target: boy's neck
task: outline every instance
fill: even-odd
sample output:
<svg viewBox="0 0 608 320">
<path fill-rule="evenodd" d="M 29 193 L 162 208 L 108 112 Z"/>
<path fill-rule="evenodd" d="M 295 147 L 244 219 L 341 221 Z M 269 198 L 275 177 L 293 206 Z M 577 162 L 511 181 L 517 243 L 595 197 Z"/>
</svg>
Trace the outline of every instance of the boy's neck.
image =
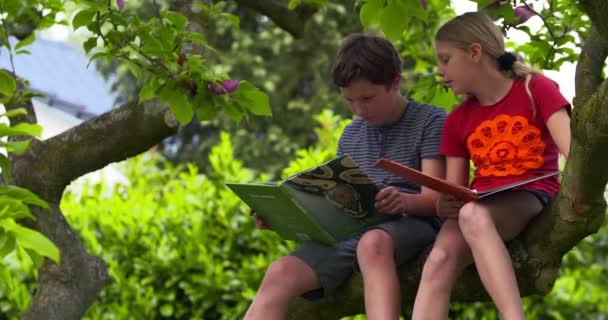
<svg viewBox="0 0 608 320">
<path fill-rule="evenodd" d="M 384 127 L 388 127 L 400 121 L 407 108 L 409 104 L 409 100 L 400 95 L 396 102 L 395 103 L 395 107 L 394 109 L 395 111 L 391 122 L 384 125 L 382 126 Z"/>
</svg>

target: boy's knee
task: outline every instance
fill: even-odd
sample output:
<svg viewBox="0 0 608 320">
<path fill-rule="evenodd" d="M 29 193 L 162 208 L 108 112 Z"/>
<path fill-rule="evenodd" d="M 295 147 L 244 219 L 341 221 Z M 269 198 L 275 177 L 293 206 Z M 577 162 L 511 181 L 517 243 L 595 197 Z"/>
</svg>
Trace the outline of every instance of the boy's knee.
<svg viewBox="0 0 608 320">
<path fill-rule="evenodd" d="M 297 278 L 298 275 L 296 271 L 301 269 L 304 263 L 297 260 L 297 258 L 289 256 L 286 256 L 272 262 L 268 268 L 264 277 L 263 282 L 264 286 L 269 287 L 274 287 L 283 286 L 291 279 Z"/>
<path fill-rule="evenodd" d="M 361 238 L 357 246 L 357 256 L 359 260 L 375 259 L 379 257 L 386 256 L 394 257 L 394 245 L 392 237 L 385 231 L 381 229 L 372 229 L 364 234 Z"/>
<path fill-rule="evenodd" d="M 490 213 L 487 208 L 475 202 L 469 202 L 462 207 L 460 211 L 458 219 L 458 223 L 462 231 L 466 234 L 472 236 L 476 236 L 480 232 L 493 224 L 493 222 Z"/>
</svg>

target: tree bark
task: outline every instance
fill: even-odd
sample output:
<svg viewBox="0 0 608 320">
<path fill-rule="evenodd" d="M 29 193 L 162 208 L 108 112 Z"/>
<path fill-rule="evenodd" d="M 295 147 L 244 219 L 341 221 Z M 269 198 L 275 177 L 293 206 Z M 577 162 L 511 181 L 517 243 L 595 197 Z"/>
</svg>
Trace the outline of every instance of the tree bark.
<svg viewBox="0 0 608 320">
<path fill-rule="evenodd" d="M 60 251 L 61 257 L 59 266 L 47 258 L 39 272 L 37 291 L 23 319 L 60 320 L 80 319 L 89 307 L 96 299 L 108 280 L 107 267 L 104 261 L 87 253 L 81 241 L 69 226 L 59 208 L 61 197 L 67 185 L 73 180 L 85 174 L 102 168 L 108 164 L 142 153 L 177 131 L 177 123 L 167 108 L 152 104 L 144 106 L 132 103 L 106 113 L 79 125 L 53 138 L 43 141 L 33 140 L 31 149 L 21 156 L 12 158 L 12 170 L 16 185 L 30 189 L 49 203 L 51 209 L 47 211 L 36 207 L 31 208 L 36 220 L 24 222 L 37 230 L 53 241 Z M 27 120 L 35 122 L 35 117 L 32 113 Z"/>
</svg>

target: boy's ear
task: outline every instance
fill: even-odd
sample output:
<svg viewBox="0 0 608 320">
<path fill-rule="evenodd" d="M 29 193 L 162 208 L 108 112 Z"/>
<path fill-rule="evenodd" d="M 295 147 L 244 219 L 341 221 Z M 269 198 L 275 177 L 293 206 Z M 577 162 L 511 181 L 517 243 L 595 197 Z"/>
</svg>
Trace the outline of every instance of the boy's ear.
<svg viewBox="0 0 608 320">
<path fill-rule="evenodd" d="M 478 43 L 473 43 L 469 45 L 469 54 L 471 58 L 474 62 L 478 62 L 480 61 L 482 56 L 483 50 L 482 46 Z"/>
<path fill-rule="evenodd" d="M 393 81 L 391 87 L 395 89 L 400 90 L 400 85 L 402 78 L 401 80 L 401 75 L 397 75 Z"/>
</svg>

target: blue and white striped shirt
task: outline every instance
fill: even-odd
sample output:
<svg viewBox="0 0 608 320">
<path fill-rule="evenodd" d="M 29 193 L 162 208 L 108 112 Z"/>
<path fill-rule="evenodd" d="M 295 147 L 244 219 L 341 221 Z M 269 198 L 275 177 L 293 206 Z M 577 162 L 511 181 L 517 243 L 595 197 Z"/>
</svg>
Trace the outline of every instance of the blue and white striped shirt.
<svg viewBox="0 0 608 320">
<path fill-rule="evenodd" d="M 412 193 L 420 193 L 420 186 L 404 180 L 381 169 L 372 168 L 373 163 L 381 157 L 395 161 L 421 171 L 421 159 L 426 158 L 440 157 L 439 147 L 442 129 L 447 113 L 442 109 L 432 105 L 422 104 L 410 99 L 407 107 L 398 122 L 390 126 L 384 127 L 376 127 L 368 125 L 363 119 L 357 117 L 346 127 L 339 140 L 337 155 L 349 154 L 352 158 L 380 189 L 390 186 L 396 186 L 401 192 Z"/>
</svg>

